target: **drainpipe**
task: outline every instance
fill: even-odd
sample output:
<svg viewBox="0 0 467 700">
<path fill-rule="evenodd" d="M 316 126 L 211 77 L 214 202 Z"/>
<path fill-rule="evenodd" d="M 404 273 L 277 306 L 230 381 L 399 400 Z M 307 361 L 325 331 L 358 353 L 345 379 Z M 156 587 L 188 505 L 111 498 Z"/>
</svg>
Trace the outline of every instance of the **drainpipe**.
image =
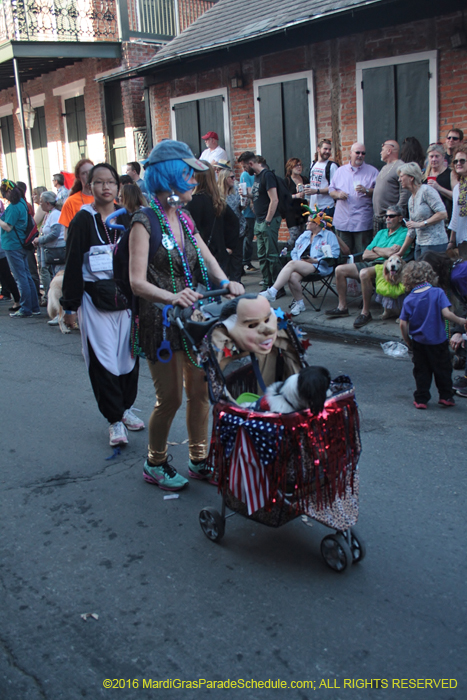
<svg viewBox="0 0 467 700">
<path fill-rule="evenodd" d="M 21 129 L 25 152 L 27 172 L 27 182 L 29 189 L 30 197 L 30 201 L 33 202 L 32 195 L 33 197 L 33 191 L 29 158 L 28 147 L 28 142 L 27 142 L 23 108 L 22 93 L 17 62 L 17 58 L 13 57 L 13 64 L 16 88 L 20 117 Z"/>
<path fill-rule="evenodd" d="M 173 0 L 174 2 L 174 14 L 176 33 L 177 37 L 180 33 L 180 25 L 179 4 L 179 0 Z"/>
</svg>

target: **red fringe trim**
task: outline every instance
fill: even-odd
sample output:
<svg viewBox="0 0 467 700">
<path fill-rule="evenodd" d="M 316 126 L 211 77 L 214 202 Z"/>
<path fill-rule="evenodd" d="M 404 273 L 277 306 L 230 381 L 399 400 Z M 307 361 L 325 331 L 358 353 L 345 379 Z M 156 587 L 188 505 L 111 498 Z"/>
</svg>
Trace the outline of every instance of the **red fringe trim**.
<svg viewBox="0 0 467 700">
<path fill-rule="evenodd" d="M 281 437 L 276 444 L 276 455 L 274 461 L 265 467 L 269 480 L 269 501 L 264 510 L 281 504 L 285 499 L 285 493 L 292 491 L 294 496 L 286 498 L 297 508 L 297 513 L 306 511 L 311 501 L 319 511 L 330 507 L 337 498 L 343 499 L 349 485 L 353 494 L 354 476 L 361 451 L 358 408 L 352 391 L 326 401 L 325 411 L 316 416 L 309 411 L 290 414 L 278 414 L 253 412 L 232 404 L 220 402 L 213 407 L 213 429 L 208 460 L 215 473 L 219 491 L 225 495 L 229 488 L 229 477 L 232 457 L 226 457 L 220 437 L 221 419 L 224 413 L 236 415 L 244 419 L 257 419 L 278 426 L 285 426 Z"/>
</svg>

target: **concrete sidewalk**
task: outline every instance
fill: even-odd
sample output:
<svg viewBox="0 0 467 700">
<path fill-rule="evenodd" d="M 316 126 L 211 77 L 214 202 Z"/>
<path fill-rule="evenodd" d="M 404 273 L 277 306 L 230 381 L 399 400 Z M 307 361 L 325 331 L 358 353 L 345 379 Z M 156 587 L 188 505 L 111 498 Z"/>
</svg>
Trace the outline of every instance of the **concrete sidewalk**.
<svg viewBox="0 0 467 700">
<path fill-rule="evenodd" d="M 371 303 L 371 312 L 373 320 L 360 330 L 354 329 L 353 324 L 360 311 L 361 297 L 348 297 L 349 317 L 331 318 L 325 315 L 325 311 L 337 307 L 337 296 L 328 291 L 321 309 L 318 313 L 313 309 L 307 299 L 305 299 L 306 310 L 294 318 L 294 322 L 306 331 L 315 336 L 320 336 L 337 340 L 344 340 L 369 344 L 377 344 L 389 341 L 401 341 L 399 325 L 394 318 L 384 321 L 379 320 L 383 310 L 382 306 L 374 302 Z M 259 271 L 247 273 L 241 278 L 247 292 L 258 292 L 263 290 L 260 284 L 262 277 Z M 284 312 L 288 312 L 293 299 L 289 290 L 286 285 L 286 295 L 271 305 L 276 308 L 281 307 Z M 320 305 L 325 289 L 316 300 L 316 306 Z M 254 265 L 258 267 L 258 262 L 254 260 Z"/>
</svg>

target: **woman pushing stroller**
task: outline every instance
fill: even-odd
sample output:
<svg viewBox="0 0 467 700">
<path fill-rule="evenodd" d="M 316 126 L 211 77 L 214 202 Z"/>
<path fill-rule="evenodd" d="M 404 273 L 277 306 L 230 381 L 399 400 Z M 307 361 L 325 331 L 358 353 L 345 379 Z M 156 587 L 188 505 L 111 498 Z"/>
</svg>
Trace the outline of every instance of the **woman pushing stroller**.
<svg viewBox="0 0 467 700">
<path fill-rule="evenodd" d="M 191 199 L 196 182 L 192 171 L 204 171 L 208 166 L 196 159 L 186 143 L 165 139 L 154 148 L 145 164 L 145 182 L 147 190 L 152 193 L 150 205 L 157 217 L 162 234 L 161 243 L 150 259 L 149 255 L 152 232 L 149 218 L 141 211 L 136 212 L 132 219 L 129 247 L 130 253 L 130 281 L 134 294 L 139 297 L 139 343 L 146 356 L 156 392 L 157 400 L 149 422 L 149 438 L 148 455 L 143 471 L 144 480 L 165 490 L 178 491 L 189 482 L 171 466 L 167 452 L 167 442 L 171 424 L 182 402 L 183 385 L 187 395 L 186 417 L 189 440 L 189 477 L 207 480 L 213 472 L 207 467 L 209 399 L 204 373 L 176 326 L 163 327 L 163 310 L 156 305 L 175 305 L 186 308 L 195 304 L 202 295 L 196 291 L 198 283 L 210 290 L 211 285 L 227 289 L 233 297 L 242 294 L 245 288 L 239 283 L 229 281 L 220 266 L 199 235 L 190 216 L 180 208 Z M 171 355 L 168 363 L 159 352 L 164 340 L 164 347 L 170 346 Z"/>
</svg>

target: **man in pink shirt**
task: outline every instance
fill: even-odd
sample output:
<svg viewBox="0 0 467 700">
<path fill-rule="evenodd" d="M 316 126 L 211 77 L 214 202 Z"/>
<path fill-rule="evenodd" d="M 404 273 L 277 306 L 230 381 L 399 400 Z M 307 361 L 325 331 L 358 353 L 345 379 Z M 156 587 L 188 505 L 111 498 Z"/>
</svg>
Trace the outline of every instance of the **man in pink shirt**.
<svg viewBox="0 0 467 700">
<path fill-rule="evenodd" d="M 329 189 L 329 195 L 336 201 L 336 205 L 333 222 L 336 232 L 349 247 L 352 253 L 362 252 L 372 240 L 373 234 L 373 216 L 372 197 L 378 170 L 374 167 L 365 163 L 365 148 L 364 144 L 357 142 L 352 145 L 350 155 L 350 162 L 338 168 L 332 177 Z"/>
</svg>

